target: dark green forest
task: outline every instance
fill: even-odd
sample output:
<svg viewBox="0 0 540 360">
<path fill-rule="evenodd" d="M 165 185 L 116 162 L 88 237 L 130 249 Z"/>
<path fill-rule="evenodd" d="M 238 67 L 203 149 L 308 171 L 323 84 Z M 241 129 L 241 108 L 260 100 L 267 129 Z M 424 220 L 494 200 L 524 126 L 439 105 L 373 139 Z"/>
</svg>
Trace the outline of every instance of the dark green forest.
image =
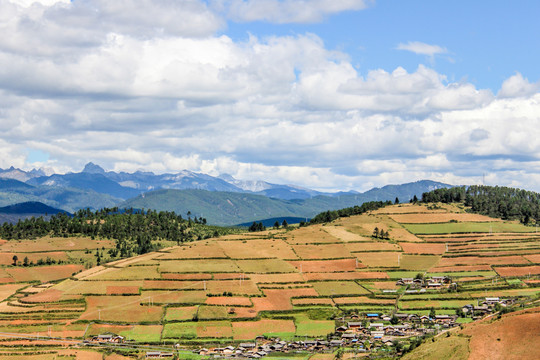
<svg viewBox="0 0 540 360">
<path fill-rule="evenodd" d="M 339 218 L 362 214 L 368 211 L 376 210 L 385 206 L 392 205 L 392 201 L 369 201 L 371 202 L 366 202 L 358 206 L 349 207 L 338 210 L 327 211 L 320 213 L 314 217 L 309 221 L 309 224 L 314 224 L 325 223 L 330 222 Z M 303 225 L 302 223 L 299 224 Z"/>
<path fill-rule="evenodd" d="M 143 254 L 161 248 L 160 240 L 173 241 L 179 243 L 219 236 L 240 231 L 236 229 L 206 225 L 206 219 L 199 217 L 185 219 L 173 212 L 162 211 L 125 209 L 121 211 L 116 207 L 113 208 L 106 208 L 94 212 L 88 209 L 78 211 L 72 216 L 62 213 L 53 216 L 47 221 L 41 217 L 22 220 L 15 224 L 4 223 L 0 228 L 0 237 L 7 240 L 18 239 L 34 239 L 46 236 L 60 237 L 81 236 L 87 236 L 93 239 L 97 238 L 114 239 L 117 247 L 110 252 L 112 257 L 127 257 L 137 254 Z"/>
<path fill-rule="evenodd" d="M 540 193 L 507 187 L 491 186 L 474 185 L 467 186 L 439 189 L 422 194 L 422 202 L 436 202 L 449 203 L 456 202 L 461 203 L 470 208 L 470 212 L 501 218 L 507 220 L 518 220 L 524 224 L 536 223 L 540 222 Z"/>
</svg>

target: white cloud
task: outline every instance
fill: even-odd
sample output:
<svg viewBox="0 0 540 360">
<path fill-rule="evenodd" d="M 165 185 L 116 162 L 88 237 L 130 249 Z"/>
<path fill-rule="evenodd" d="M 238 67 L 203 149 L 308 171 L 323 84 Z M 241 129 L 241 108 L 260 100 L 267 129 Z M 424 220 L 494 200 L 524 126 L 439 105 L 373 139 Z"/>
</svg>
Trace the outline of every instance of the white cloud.
<svg viewBox="0 0 540 360">
<path fill-rule="evenodd" d="M 535 83 L 531 83 L 519 73 L 517 73 L 504 81 L 499 92 L 498 91 L 498 96 L 502 98 L 511 97 L 528 96 L 534 94 L 540 90 L 540 82 Z"/>
<path fill-rule="evenodd" d="M 373 1 L 369 0 L 342 0 L 338 1 L 332 0 L 215 0 L 213 3 L 216 8 L 225 13 L 227 17 L 235 21 L 242 22 L 263 21 L 282 24 L 287 23 L 309 23 L 318 22 L 322 20 L 327 16 L 345 11 L 365 9 Z"/>
<path fill-rule="evenodd" d="M 443 54 L 448 52 L 446 48 L 436 45 L 432 45 L 421 42 L 415 41 L 410 41 L 407 43 L 400 43 L 395 49 L 409 51 L 421 55 L 426 55 L 432 57 L 438 54 Z"/>
<path fill-rule="evenodd" d="M 517 74 L 504 82 L 497 96 L 468 82 L 452 83 L 443 75 L 424 65 L 409 73 L 401 66 L 390 72 L 381 69 L 359 72 L 346 54 L 328 49 L 320 38 L 312 34 L 263 38 L 252 37 L 240 43 L 225 35 L 212 35 L 223 24 L 205 4 L 194 1 L 180 3 L 163 1 L 153 8 L 146 2 L 120 2 L 91 1 L 22 7 L 0 0 L 0 28 L 10 36 L 0 37 L 0 167 L 27 167 L 27 148 L 51 155 L 45 165 L 64 171 L 79 171 L 89 159 L 111 170 L 173 172 L 185 169 L 213 174 L 229 173 L 238 178 L 295 184 L 322 189 L 366 189 L 371 186 L 428 178 L 455 183 L 478 183 L 482 172 L 490 173 L 489 180 L 504 185 L 518 181 L 527 187 L 539 190 L 533 180 L 540 178 L 540 132 L 537 128 L 540 99 L 537 86 Z M 145 11 L 151 11 L 156 22 L 140 18 Z M 317 6 L 329 14 L 330 3 L 320 2 Z M 102 18 L 92 15 L 92 8 L 104 13 Z M 183 25 L 174 23 L 174 18 L 186 19 Z"/>
</svg>

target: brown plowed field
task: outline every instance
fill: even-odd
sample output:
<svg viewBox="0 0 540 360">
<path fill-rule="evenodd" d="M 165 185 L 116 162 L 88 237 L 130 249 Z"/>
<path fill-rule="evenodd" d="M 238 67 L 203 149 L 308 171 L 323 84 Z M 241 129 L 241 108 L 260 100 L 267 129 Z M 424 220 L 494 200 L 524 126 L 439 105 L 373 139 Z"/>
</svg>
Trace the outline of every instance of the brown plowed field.
<svg viewBox="0 0 540 360">
<path fill-rule="evenodd" d="M 212 279 L 212 274 L 207 273 L 193 274 L 194 273 L 189 274 L 169 273 L 162 273 L 161 276 L 163 279 L 180 280 L 207 280 Z"/>
<path fill-rule="evenodd" d="M 107 286 L 107 290 L 106 291 L 107 295 L 138 295 L 139 293 L 139 287 L 131 286 Z"/>
<path fill-rule="evenodd" d="M 298 270 L 304 273 L 319 272 L 334 272 L 355 271 L 356 269 L 357 261 L 354 257 L 353 259 L 322 260 L 308 261 L 290 261 L 288 262 Z M 361 265 L 359 261 L 357 265 Z"/>
<path fill-rule="evenodd" d="M 47 282 L 67 278 L 71 276 L 74 273 L 84 269 L 84 266 L 80 265 L 74 265 L 59 265 L 45 266 L 21 268 L 10 268 L 6 270 L 17 282 L 30 281 L 36 281 Z"/>
<path fill-rule="evenodd" d="M 500 359 L 540 359 L 540 330 L 540 313 L 517 313 L 504 315 L 501 319 L 493 322 L 485 321 L 468 325 L 462 332 L 466 335 L 471 336 L 469 344 L 470 353 L 469 360 Z"/>
<path fill-rule="evenodd" d="M 292 304 L 295 305 L 332 305 L 335 303 L 329 298 L 301 298 L 299 299 L 291 299 Z"/>
<path fill-rule="evenodd" d="M 217 297 L 208 297 L 205 303 L 208 305 L 218 305 L 239 306 L 252 306 L 252 303 L 249 297 L 233 297 L 219 296 Z"/>
<path fill-rule="evenodd" d="M 307 273 L 303 274 L 306 281 L 325 280 L 350 280 L 373 279 L 384 279 L 388 278 L 388 274 L 386 272 L 366 271 L 360 271 L 356 272 L 344 272 L 322 273 Z"/>
<path fill-rule="evenodd" d="M 292 250 L 289 244 L 280 239 L 265 239 L 263 240 L 250 240 L 248 244 L 242 241 L 217 241 L 217 242 L 227 256 L 233 259 L 262 258 L 270 258 L 293 259 L 299 258 Z"/>
<path fill-rule="evenodd" d="M 304 259 L 326 259 L 339 258 L 352 257 L 352 255 L 344 244 L 323 244 L 319 245 L 296 245 L 292 246 L 299 258 Z"/>
<path fill-rule="evenodd" d="M 492 269 L 490 265 L 472 265 L 468 266 L 448 266 L 440 267 L 442 266 L 434 267 L 429 269 L 430 272 L 438 273 L 447 272 L 451 272 L 472 271 L 488 271 Z"/>
<path fill-rule="evenodd" d="M 304 282 L 304 279 L 301 274 L 297 273 L 285 273 L 283 274 L 250 274 L 249 277 L 251 279 L 256 283 L 277 283 L 290 282 L 288 283 L 295 282 Z"/>
<path fill-rule="evenodd" d="M 447 266 L 466 265 L 475 265 L 490 264 L 494 265 L 503 264 L 528 264 L 527 260 L 520 256 L 512 256 L 490 257 L 486 257 L 466 256 L 468 257 L 447 258 L 443 258 L 439 261 L 438 266 L 441 267 Z"/>
<path fill-rule="evenodd" d="M 537 255 L 524 255 L 523 257 L 530 261 L 530 262 L 535 263 L 540 263 L 540 254 L 535 254 Z"/>
<path fill-rule="evenodd" d="M 287 237 L 285 241 L 290 244 L 300 244 L 323 243 L 333 243 L 340 242 L 340 240 L 326 232 L 321 225 L 314 225 L 316 226 L 303 227 L 293 232 L 287 233 Z"/>
<path fill-rule="evenodd" d="M 218 246 L 213 240 L 203 242 L 192 243 L 175 248 L 168 253 L 159 256 L 158 259 L 162 260 L 175 259 L 188 259 L 221 258 L 227 258 L 227 257 L 222 248 Z"/>
<path fill-rule="evenodd" d="M 352 252 L 356 252 L 379 251 L 400 251 L 399 245 L 383 241 L 379 242 L 371 242 L 353 243 L 349 243 L 345 245 L 348 250 Z"/>
<path fill-rule="evenodd" d="M 435 254 L 440 255 L 445 252 L 445 244 L 421 243 L 398 243 L 402 248 L 404 253 L 415 254 Z"/>
<path fill-rule="evenodd" d="M 401 254 L 400 252 L 366 252 L 362 253 L 353 253 L 359 259 L 361 263 L 369 267 L 398 267 L 398 260 Z"/>
<path fill-rule="evenodd" d="M 536 275 L 540 274 L 540 266 L 527 266 L 523 267 L 497 267 L 493 269 L 499 274 L 499 275 L 504 277 L 521 276 Z"/>
</svg>

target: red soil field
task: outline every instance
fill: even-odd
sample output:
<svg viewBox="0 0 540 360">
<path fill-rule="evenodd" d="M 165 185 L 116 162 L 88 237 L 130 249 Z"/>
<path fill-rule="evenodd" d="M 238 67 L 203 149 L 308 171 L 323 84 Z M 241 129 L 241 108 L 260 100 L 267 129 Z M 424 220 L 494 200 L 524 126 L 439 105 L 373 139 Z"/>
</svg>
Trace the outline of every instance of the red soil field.
<svg viewBox="0 0 540 360">
<path fill-rule="evenodd" d="M 334 304 L 331 298 L 301 298 L 299 299 L 291 299 L 292 304 L 295 305 L 332 305 Z"/>
<path fill-rule="evenodd" d="M 499 274 L 499 275 L 504 277 L 519 276 L 537 275 L 540 274 L 540 266 L 527 266 L 523 267 L 497 267 L 493 269 Z"/>
<path fill-rule="evenodd" d="M 206 273 L 191 273 L 187 274 L 173 273 L 162 273 L 161 276 L 163 279 L 180 280 L 207 280 L 212 279 L 212 274 Z"/>
<path fill-rule="evenodd" d="M 319 280 L 349 280 L 372 279 L 383 279 L 390 278 L 386 272 L 364 271 L 359 271 L 357 272 L 350 272 L 318 273 L 307 273 L 303 274 L 306 281 Z"/>
<path fill-rule="evenodd" d="M 216 280 L 235 280 L 242 279 L 246 280 L 250 279 L 250 276 L 240 273 L 214 273 L 212 277 Z"/>
<path fill-rule="evenodd" d="M 22 299 L 22 302 L 32 303 L 53 302 L 59 301 L 63 294 L 63 292 L 55 289 L 47 289 L 43 291 L 35 294 L 30 295 Z"/>
<path fill-rule="evenodd" d="M 318 245 L 294 245 L 292 246 L 296 254 L 302 259 L 327 259 L 348 257 L 352 256 L 347 248 L 344 244 L 322 244 Z"/>
<path fill-rule="evenodd" d="M 284 283 L 301 282 L 305 281 L 301 274 L 297 273 L 285 273 L 283 274 L 250 274 L 249 277 L 256 283 Z"/>
<path fill-rule="evenodd" d="M 535 263 L 540 263 L 540 254 L 537 254 L 533 255 L 524 255 L 523 257 L 530 261 L 530 262 Z"/>
<path fill-rule="evenodd" d="M 341 259 L 337 260 L 326 260 L 304 261 L 290 261 L 288 262 L 300 271 L 304 273 L 321 272 L 334 272 L 355 271 L 357 262 L 356 259 Z M 359 261 L 357 265 L 362 265 Z"/>
<path fill-rule="evenodd" d="M 143 288 L 152 290 L 153 289 L 171 289 L 184 290 L 199 289 L 197 290 L 203 289 L 204 285 L 204 281 L 185 281 L 163 280 L 145 280 L 144 283 Z"/>
<path fill-rule="evenodd" d="M 494 265 L 501 264 L 528 264 L 527 260 L 520 256 L 512 256 L 490 257 L 485 257 L 467 256 L 465 257 L 443 258 L 438 262 L 439 267 L 461 265 L 473 265 L 490 264 Z"/>
<path fill-rule="evenodd" d="M 462 332 L 471 337 L 469 344 L 469 360 L 498 359 L 540 359 L 540 328 L 539 313 L 521 313 L 506 314 L 501 319 L 493 322 L 485 321 L 468 325 Z"/>
<path fill-rule="evenodd" d="M 83 265 L 54 265 L 50 266 L 45 266 L 22 268 L 9 268 L 5 270 L 18 282 L 27 281 L 38 281 L 45 282 L 67 278 L 71 276 L 74 273 L 84 269 Z"/>
<path fill-rule="evenodd" d="M 503 220 L 491 218 L 487 216 L 477 214 L 461 213 L 432 213 L 430 214 L 397 214 L 389 215 L 390 218 L 399 223 L 444 223 L 452 221 L 450 220 L 455 220 L 459 222 L 488 222 L 501 221 Z"/>
<path fill-rule="evenodd" d="M 429 272 L 439 273 L 440 272 L 451 272 L 472 271 L 487 271 L 491 270 L 491 266 L 489 265 L 472 265 L 468 266 L 446 266 L 442 267 L 440 266 L 429 269 Z"/>
<path fill-rule="evenodd" d="M 239 306 L 252 306 L 252 303 L 249 297 L 226 297 L 220 296 L 222 297 L 209 297 L 207 298 L 205 303 L 208 305 L 218 305 Z"/>
<path fill-rule="evenodd" d="M 398 244 L 402 247 L 404 253 L 415 254 L 434 254 L 439 255 L 445 253 L 445 244 L 421 243 L 404 243 L 402 242 Z"/>
<path fill-rule="evenodd" d="M 138 295 L 139 293 L 139 287 L 135 286 L 107 286 L 106 293 L 108 295 L 129 295 L 133 294 L 134 295 Z"/>
<path fill-rule="evenodd" d="M 293 297 L 308 296 L 318 297 L 318 293 L 312 288 L 301 288 L 299 289 L 267 289 L 263 290 L 265 297 L 255 297 L 251 298 L 255 308 L 257 311 L 268 310 L 291 310 L 292 307 L 290 299 Z"/>
</svg>

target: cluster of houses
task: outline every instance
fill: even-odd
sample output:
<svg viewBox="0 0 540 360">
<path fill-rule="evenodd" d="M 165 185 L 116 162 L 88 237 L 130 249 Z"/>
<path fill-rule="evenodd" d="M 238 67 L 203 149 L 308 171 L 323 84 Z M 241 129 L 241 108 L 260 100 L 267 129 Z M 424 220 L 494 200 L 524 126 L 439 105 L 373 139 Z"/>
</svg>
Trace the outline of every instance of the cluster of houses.
<svg viewBox="0 0 540 360">
<path fill-rule="evenodd" d="M 407 292 L 415 292 L 411 290 L 417 289 L 439 289 L 443 288 L 448 287 L 456 283 L 452 283 L 452 278 L 445 276 L 435 276 L 426 279 L 420 278 L 402 278 L 397 280 L 396 284 L 401 286 L 408 285 L 410 289 L 412 289 Z"/>
<path fill-rule="evenodd" d="M 515 299 L 501 299 L 498 297 L 486 297 L 484 301 L 478 303 L 477 305 L 469 304 L 462 307 L 462 313 L 466 316 L 470 316 L 474 319 L 478 319 L 492 313 L 497 310 L 496 309 L 497 304 L 502 307 L 506 307 L 515 303 Z"/>
<path fill-rule="evenodd" d="M 364 321 L 347 321 L 345 325 L 341 326 L 336 329 L 336 334 L 339 334 L 345 345 L 352 345 L 365 342 L 367 340 L 378 340 L 391 342 L 397 338 L 402 337 L 420 336 L 427 334 L 434 333 L 437 329 L 431 325 L 438 325 L 438 328 L 447 328 L 456 326 L 457 315 L 436 315 L 433 319 L 426 315 L 408 314 L 397 313 L 391 316 L 382 314 L 373 313 L 369 313 L 364 316 Z M 357 315 L 352 315 L 349 320 L 358 320 L 361 318 Z M 387 324 L 393 318 L 397 319 L 397 324 Z"/>
<path fill-rule="evenodd" d="M 291 342 L 282 341 L 280 338 L 275 338 L 267 339 L 262 336 L 258 336 L 255 342 L 247 342 L 238 344 L 236 347 L 232 346 L 221 348 L 216 348 L 208 349 L 204 348 L 193 351 L 199 355 L 208 356 L 220 356 L 230 358 L 243 358 L 258 359 L 275 352 L 287 353 L 301 351 L 319 352 L 330 351 L 334 348 L 342 346 L 344 342 L 341 340 L 333 340 L 329 341 L 320 339 L 316 340 L 297 341 Z"/>
</svg>

